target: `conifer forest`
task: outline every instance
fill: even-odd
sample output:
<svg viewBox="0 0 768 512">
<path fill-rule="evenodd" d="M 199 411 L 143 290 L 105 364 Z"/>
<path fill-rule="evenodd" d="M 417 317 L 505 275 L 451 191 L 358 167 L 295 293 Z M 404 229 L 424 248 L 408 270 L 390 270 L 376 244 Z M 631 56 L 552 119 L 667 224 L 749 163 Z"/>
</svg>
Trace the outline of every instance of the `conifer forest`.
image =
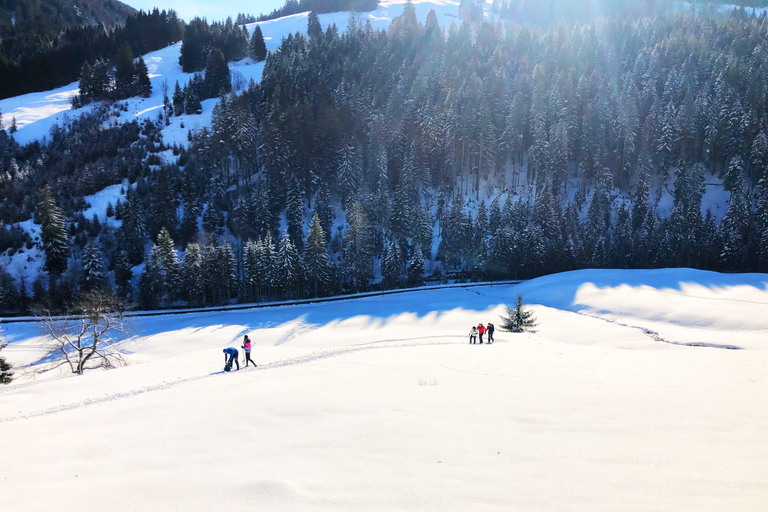
<svg viewBox="0 0 768 512">
<path fill-rule="evenodd" d="M 768 17 L 743 10 L 615 14 L 572 23 L 517 24 L 509 9 L 524 2 L 494 2 L 495 16 L 473 16 L 472 3 L 463 1 L 454 24 L 444 28 L 432 11 L 423 22 L 409 3 L 387 30 L 375 30 L 353 11 L 345 30 L 321 24 L 315 11 L 308 16 L 307 32 L 287 35 L 275 51 L 266 51 L 261 30 L 198 19 L 185 24 L 169 13 L 131 15 L 132 23 L 88 39 L 91 52 L 74 60 L 82 91 L 75 106 L 96 102 L 90 113 L 55 128 L 45 141 L 19 145 L 8 130 L 0 130 L 0 254 L 43 251 L 45 269 L 29 283 L 0 269 L 0 312 L 24 315 L 34 304 L 52 304 L 61 309 L 92 289 L 111 289 L 137 310 L 295 299 L 416 286 L 443 281 L 524 279 L 573 269 L 686 267 L 727 272 L 768 272 Z M 105 122 L 127 96 L 149 95 L 146 65 L 139 55 L 181 40 L 181 67 L 194 75 L 189 83 L 168 83 L 166 105 L 155 119 L 112 125 Z M 218 97 L 209 127 L 189 131 L 187 145 L 165 143 L 161 131 L 173 117 L 201 112 L 200 101 Z M 125 199 L 107 206 L 108 223 L 84 216 L 85 196 L 122 183 Z M 262 80 L 233 89 L 228 63 L 246 58 L 264 62 Z M 36 74 L 31 60 L 0 64 L 0 73 Z M 153 23 L 164 28 L 163 36 L 146 40 L 140 27 Z M 711 211 L 707 194 L 727 197 L 724 211 Z M 20 225 L 32 218 L 40 233 L 37 239 Z M 2 95 L 20 94 L 22 85 L 3 86 Z M 39 54 L 57 60 L 66 46 Z M 56 85 L 40 77 L 41 87 Z"/>
</svg>

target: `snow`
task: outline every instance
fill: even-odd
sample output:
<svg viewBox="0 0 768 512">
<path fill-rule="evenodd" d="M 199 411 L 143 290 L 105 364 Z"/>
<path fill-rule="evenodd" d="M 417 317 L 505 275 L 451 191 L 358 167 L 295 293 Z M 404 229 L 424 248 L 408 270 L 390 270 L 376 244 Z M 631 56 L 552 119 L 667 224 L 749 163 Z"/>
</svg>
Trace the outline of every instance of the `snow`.
<svg viewBox="0 0 768 512">
<path fill-rule="evenodd" d="M 4 510 L 100 510 L 107 501 L 113 510 L 360 510 L 618 510 L 631 503 L 631 510 L 762 510 L 768 497 L 768 397 L 766 393 L 768 274 L 720 274 L 682 269 L 641 271 L 591 270 L 550 276 L 521 284 L 414 292 L 329 303 L 235 311 L 134 318 L 130 327 L 134 335 L 119 346 L 132 364 L 112 371 L 89 371 L 82 377 L 33 374 L 34 366 L 20 372 L 18 382 L 0 389 L 0 488 Z M 539 321 L 536 334 L 497 333 L 495 345 L 469 346 L 465 335 L 471 324 L 495 321 L 519 291 L 532 306 Z M 32 322 L 3 325 L 9 347 L 2 353 L 18 366 L 33 362 L 44 352 L 39 327 Z M 222 374 L 222 348 L 239 345 L 245 332 L 252 338 L 258 368 Z M 727 350 L 662 343 L 631 324 L 648 327 L 649 321 L 664 338 L 705 335 L 746 349 Z"/>
</svg>

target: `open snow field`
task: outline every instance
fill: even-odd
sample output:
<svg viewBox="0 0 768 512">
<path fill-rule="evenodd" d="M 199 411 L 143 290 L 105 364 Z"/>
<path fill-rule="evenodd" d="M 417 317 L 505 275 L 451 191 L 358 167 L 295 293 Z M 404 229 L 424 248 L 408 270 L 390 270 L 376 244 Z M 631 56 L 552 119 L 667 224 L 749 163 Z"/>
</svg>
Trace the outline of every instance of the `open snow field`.
<svg viewBox="0 0 768 512">
<path fill-rule="evenodd" d="M 29 365 L 12 385 L 0 389 L 0 491 L 4 510 L 354 510 L 503 510 L 764 511 L 768 506 L 768 274 L 728 275 L 681 269 L 640 271 L 580 271 L 545 277 L 522 284 L 424 291 L 321 304 L 131 319 L 132 336 L 119 345 L 131 364 L 111 371 L 89 371 L 83 377 L 32 373 L 43 350 L 36 324 L 6 324 L 3 331 L 10 346 L 2 353 L 18 366 Z M 468 345 L 466 336 L 472 324 L 494 322 L 520 291 L 532 305 L 540 324 L 534 334 L 497 333 L 495 345 Z M 245 332 L 253 339 L 257 368 L 222 374 L 224 346 L 238 346 Z M 681 345 L 685 343 L 734 346 L 743 350 Z"/>
</svg>

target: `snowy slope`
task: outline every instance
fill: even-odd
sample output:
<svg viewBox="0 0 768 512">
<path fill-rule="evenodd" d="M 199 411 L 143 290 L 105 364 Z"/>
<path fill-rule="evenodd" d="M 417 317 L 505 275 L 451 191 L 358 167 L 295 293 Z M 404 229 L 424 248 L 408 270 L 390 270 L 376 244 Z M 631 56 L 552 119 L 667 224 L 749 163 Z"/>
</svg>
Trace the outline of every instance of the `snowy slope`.
<svg viewBox="0 0 768 512">
<path fill-rule="evenodd" d="M 37 380 L 31 372 L 0 392 L 0 489 L 4 510 L 113 510 L 677 510 L 762 510 L 768 497 L 768 393 L 768 320 L 768 275 L 725 275 L 688 271 L 582 271 L 550 276 L 519 285 L 417 292 L 326 304 L 134 319 L 134 337 L 121 346 L 133 364 L 113 371 L 91 371 L 84 376 Z M 537 334 L 498 334 L 495 345 L 471 346 L 465 342 L 470 325 L 494 320 L 519 291 L 532 303 L 540 323 Z M 708 333 L 713 340 L 723 336 L 746 351 L 662 344 L 641 330 L 611 322 L 616 314 L 644 326 L 648 320 L 667 327 L 660 334 Z M 40 341 L 35 324 L 5 324 L 9 347 L 3 353 L 16 363 L 35 360 Z M 222 347 L 237 346 L 244 332 L 253 337 L 258 368 L 222 375 Z"/>
</svg>

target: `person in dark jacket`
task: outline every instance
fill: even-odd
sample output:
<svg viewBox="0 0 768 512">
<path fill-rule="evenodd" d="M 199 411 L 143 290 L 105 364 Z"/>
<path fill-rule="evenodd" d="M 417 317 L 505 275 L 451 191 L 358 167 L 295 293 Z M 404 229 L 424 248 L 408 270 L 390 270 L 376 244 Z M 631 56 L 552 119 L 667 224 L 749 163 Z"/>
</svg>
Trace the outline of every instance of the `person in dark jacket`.
<svg viewBox="0 0 768 512">
<path fill-rule="evenodd" d="M 239 352 L 237 348 L 231 347 L 227 347 L 229 348 L 223 349 L 225 356 L 225 364 L 231 365 L 234 360 L 237 370 L 239 370 L 239 363 L 238 356 Z"/>
<path fill-rule="evenodd" d="M 252 361 L 251 356 L 251 347 L 252 349 L 251 341 L 247 335 L 245 334 L 242 348 L 244 349 L 245 353 L 245 367 L 248 367 L 248 362 L 252 363 L 254 367 L 258 366 Z"/>
<path fill-rule="evenodd" d="M 493 335 L 495 327 L 492 323 L 488 323 L 486 328 L 488 336 L 488 340 L 487 338 L 488 343 L 493 343 L 494 341 Z"/>
</svg>

